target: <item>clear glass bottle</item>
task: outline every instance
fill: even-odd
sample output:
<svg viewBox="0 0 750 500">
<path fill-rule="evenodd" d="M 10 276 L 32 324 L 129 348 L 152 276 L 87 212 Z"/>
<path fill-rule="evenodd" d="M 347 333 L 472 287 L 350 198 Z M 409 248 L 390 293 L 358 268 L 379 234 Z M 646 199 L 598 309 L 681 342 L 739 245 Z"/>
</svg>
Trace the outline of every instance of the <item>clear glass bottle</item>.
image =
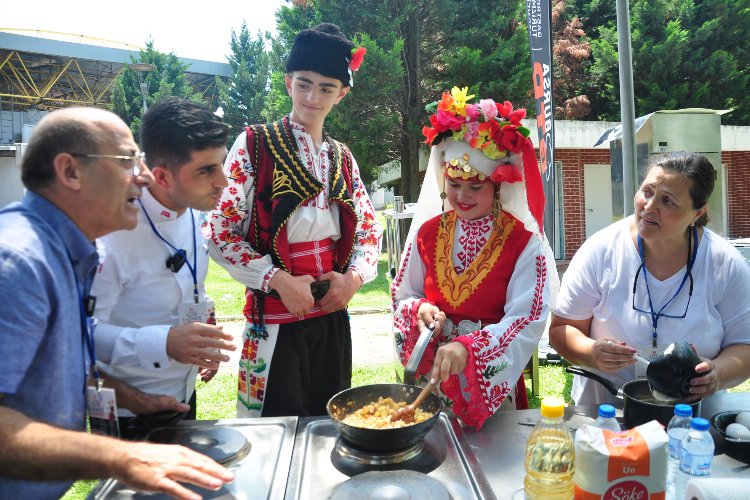
<svg viewBox="0 0 750 500">
<path fill-rule="evenodd" d="M 709 421 L 703 418 L 696 417 L 691 420 L 691 428 L 683 438 L 681 445 L 680 456 L 680 465 L 675 492 L 675 498 L 683 498 L 687 483 L 691 477 L 710 476 L 714 450 L 714 443 L 709 430 Z"/>
<path fill-rule="evenodd" d="M 525 467 L 526 473 L 524 484 L 526 500 L 547 499 L 565 500 L 574 498 L 574 484 L 573 479 L 575 463 L 575 451 L 573 438 L 564 421 L 564 401 L 558 397 L 545 397 L 541 405 L 541 417 L 529 437 L 525 458 Z"/>
<path fill-rule="evenodd" d="M 615 432 L 622 431 L 619 424 L 615 417 L 616 412 L 614 406 L 607 404 L 601 404 L 598 409 L 598 416 L 594 424 L 597 427 Z"/>
<path fill-rule="evenodd" d="M 669 438 L 667 478 L 667 498 L 676 498 L 674 495 L 674 489 L 679 469 L 682 438 L 690 431 L 690 423 L 692 419 L 692 407 L 686 404 L 677 404 L 674 409 L 674 415 L 667 427 L 666 431 Z"/>
</svg>

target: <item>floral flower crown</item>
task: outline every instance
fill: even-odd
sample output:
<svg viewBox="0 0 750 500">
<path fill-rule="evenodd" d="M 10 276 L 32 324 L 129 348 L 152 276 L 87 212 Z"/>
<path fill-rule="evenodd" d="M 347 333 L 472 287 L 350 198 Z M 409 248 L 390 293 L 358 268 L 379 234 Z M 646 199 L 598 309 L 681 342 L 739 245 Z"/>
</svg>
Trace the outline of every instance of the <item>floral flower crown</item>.
<svg viewBox="0 0 750 500">
<path fill-rule="evenodd" d="M 425 109 L 432 114 L 429 118 L 431 126 L 425 126 L 422 131 L 426 139 L 426 144 L 436 145 L 447 138 L 468 143 L 472 148 L 480 150 L 484 155 L 493 160 L 500 160 L 514 153 L 519 153 L 530 134 L 530 130 L 522 126 L 521 121 L 526 115 L 526 110 L 522 108 L 514 110 L 511 102 L 498 103 L 490 99 L 483 99 L 476 103 L 468 103 L 475 95 L 467 95 L 468 87 L 461 88 L 453 87 L 450 93 L 444 91 L 441 101 L 429 104 Z"/>
</svg>

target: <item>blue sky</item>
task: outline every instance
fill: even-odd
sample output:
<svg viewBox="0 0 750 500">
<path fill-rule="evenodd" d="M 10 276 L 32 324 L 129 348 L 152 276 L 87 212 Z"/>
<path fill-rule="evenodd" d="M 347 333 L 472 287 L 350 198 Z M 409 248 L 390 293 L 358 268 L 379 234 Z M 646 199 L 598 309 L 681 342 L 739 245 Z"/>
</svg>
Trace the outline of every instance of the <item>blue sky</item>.
<svg viewBox="0 0 750 500">
<path fill-rule="evenodd" d="M 0 0 L 0 28 L 31 29 L 82 35 L 142 46 L 149 37 L 153 38 L 156 49 L 165 52 L 174 51 L 178 56 L 183 57 L 226 62 L 225 56 L 228 52 L 231 29 L 238 32 L 244 17 L 252 33 L 258 30 L 274 31 L 275 25 L 274 13 L 282 5 L 286 4 L 285 0 L 252 0 L 245 2 L 225 0 L 213 0 L 206 2 L 178 2 L 170 0 L 131 0 L 121 3 L 79 0 L 69 0 L 65 2 L 46 0 L 35 0 L 31 9 L 11 0 Z M 64 40 L 71 38 L 59 37 Z"/>
</svg>

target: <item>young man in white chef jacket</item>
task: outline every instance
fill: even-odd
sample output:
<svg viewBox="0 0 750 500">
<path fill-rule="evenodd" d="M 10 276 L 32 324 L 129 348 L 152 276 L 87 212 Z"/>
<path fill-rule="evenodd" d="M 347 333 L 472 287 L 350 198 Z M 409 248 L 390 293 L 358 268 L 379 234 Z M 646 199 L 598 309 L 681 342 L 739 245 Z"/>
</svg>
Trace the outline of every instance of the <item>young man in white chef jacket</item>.
<svg viewBox="0 0 750 500">
<path fill-rule="evenodd" d="M 220 351 L 235 349 L 231 336 L 214 324 L 213 303 L 205 296 L 204 285 L 208 264 L 207 242 L 211 231 L 202 212 L 215 208 L 227 181 L 222 168 L 226 153 L 228 129 L 221 119 L 204 106 L 183 98 L 169 97 L 150 107 L 141 122 L 140 144 L 156 182 L 141 195 L 137 226 L 134 230 L 114 232 L 101 239 L 105 254 L 95 279 L 92 292 L 96 299 L 95 315 L 99 322 L 95 332 L 96 355 L 106 371 L 146 393 L 169 395 L 192 406 L 185 418 L 195 419 L 195 384 L 198 371 L 205 382 L 215 375 L 220 363 L 230 358 Z M 133 414 L 121 408 L 118 412 L 120 433 L 125 438 L 140 438 L 152 427 L 165 421 L 131 422 Z"/>
</svg>

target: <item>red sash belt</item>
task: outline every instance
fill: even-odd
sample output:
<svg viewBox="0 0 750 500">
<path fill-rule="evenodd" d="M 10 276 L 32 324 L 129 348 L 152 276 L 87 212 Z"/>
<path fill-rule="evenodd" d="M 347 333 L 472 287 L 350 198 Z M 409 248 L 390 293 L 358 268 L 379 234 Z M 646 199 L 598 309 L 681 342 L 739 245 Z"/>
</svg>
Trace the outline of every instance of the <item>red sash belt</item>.
<svg viewBox="0 0 750 500">
<path fill-rule="evenodd" d="M 334 270 L 334 262 L 336 243 L 333 239 L 328 239 L 317 241 L 289 244 L 291 265 L 291 274 L 294 276 L 309 275 L 316 279 L 327 272 Z M 289 312 L 281 300 L 267 295 L 264 299 L 264 308 L 263 315 L 266 324 L 281 324 L 299 321 L 298 317 Z M 310 312 L 303 317 L 306 319 L 323 315 L 329 313 L 323 310 L 316 304 Z M 243 311 L 248 320 L 252 321 L 251 309 L 253 297 L 249 296 Z"/>
</svg>

